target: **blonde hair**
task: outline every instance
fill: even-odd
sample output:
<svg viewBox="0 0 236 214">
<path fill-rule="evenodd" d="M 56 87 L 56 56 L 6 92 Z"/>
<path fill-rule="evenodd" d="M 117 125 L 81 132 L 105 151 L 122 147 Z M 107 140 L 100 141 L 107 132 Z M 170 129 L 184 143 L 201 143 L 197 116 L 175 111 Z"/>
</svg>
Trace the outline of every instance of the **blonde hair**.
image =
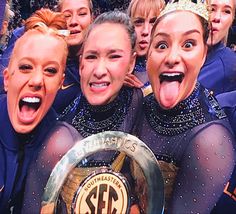
<svg viewBox="0 0 236 214">
<path fill-rule="evenodd" d="M 164 7 L 165 5 L 165 1 L 163 0 L 131 0 L 131 1 L 127 10 L 127 14 L 133 19 L 135 15 L 137 12 L 138 11 L 140 15 L 141 15 L 144 17 L 148 16 L 148 14 L 152 11 L 158 16 L 160 12 Z"/>
</svg>

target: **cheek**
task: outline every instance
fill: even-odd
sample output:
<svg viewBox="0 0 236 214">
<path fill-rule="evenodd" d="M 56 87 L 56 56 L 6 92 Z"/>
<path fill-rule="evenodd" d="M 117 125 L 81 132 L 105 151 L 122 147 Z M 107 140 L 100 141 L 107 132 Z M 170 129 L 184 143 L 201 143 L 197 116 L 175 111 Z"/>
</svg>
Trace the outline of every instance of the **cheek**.
<svg viewBox="0 0 236 214">
<path fill-rule="evenodd" d="M 201 68 L 204 63 L 204 55 L 203 53 L 201 54 L 194 54 L 191 56 L 190 54 L 188 58 L 186 57 L 185 63 L 187 72 L 188 72 L 188 74 L 192 80 L 195 80 L 196 79 Z"/>
<path fill-rule="evenodd" d="M 89 79 L 92 74 L 93 70 L 93 66 L 94 68 L 93 64 L 89 63 L 91 64 L 83 63 L 83 66 L 80 67 L 80 77 L 82 82 L 82 80 L 84 81 Z"/>
<path fill-rule="evenodd" d="M 113 79 L 124 80 L 125 77 L 129 70 L 129 61 L 120 61 L 116 63 L 111 63 L 109 67 L 106 68 L 109 70 L 109 72 Z"/>
<path fill-rule="evenodd" d="M 137 39 L 140 39 L 141 35 L 141 31 L 140 28 L 139 28 L 135 29 L 135 30 L 137 37 Z"/>
<path fill-rule="evenodd" d="M 19 91 L 28 83 L 29 79 L 30 78 L 25 75 L 21 75 L 21 74 L 19 75 L 16 73 L 12 75 L 10 80 L 9 81 L 8 88 L 8 92 L 11 91 Z"/>
<path fill-rule="evenodd" d="M 62 78 L 60 76 L 60 78 L 49 80 L 44 81 L 45 89 L 46 89 L 46 93 L 52 94 L 52 95 L 56 94 L 59 89 L 61 85 Z"/>
<path fill-rule="evenodd" d="M 227 17 L 227 19 L 225 21 L 225 30 L 228 31 L 228 30 L 232 24 L 233 20 L 233 18 L 231 17 Z"/>
<path fill-rule="evenodd" d="M 157 74 L 157 70 L 158 70 L 161 64 L 161 54 L 156 54 L 155 52 L 151 51 L 148 57 L 147 67 L 148 73 L 151 77 L 152 76 Z"/>
<path fill-rule="evenodd" d="M 91 22 L 91 19 L 88 17 L 82 20 L 81 21 L 81 26 L 84 31 L 90 24 Z"/>
</svg>

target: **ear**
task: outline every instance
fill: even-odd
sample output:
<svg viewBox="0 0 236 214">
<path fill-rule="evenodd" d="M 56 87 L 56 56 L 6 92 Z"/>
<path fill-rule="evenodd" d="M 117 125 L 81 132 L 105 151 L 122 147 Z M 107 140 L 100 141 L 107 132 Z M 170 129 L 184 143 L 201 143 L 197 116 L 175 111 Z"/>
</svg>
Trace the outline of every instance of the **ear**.
<svg viewBox="0 0 236 214">
<path fill-rule="evenodd" d="M 131 74 L 133 71 L 135 66 L 137 53 L 135 52 L 134 52 L 131 57 L 130 63 L 129 67 L 128 74 Z"/>
<path fill-rule="evenodd" d="M 65 78 L 65 73 L 63 73 L 59 86 L 58 90 L 61 89 L 62 86 Z"/>
<path fill-rule="evenodd" d="M 9 81 L 10 77 L 9 72 L 7 67 L 3 72 L 4 82 L 4 89 L 7 93 L 8 89 Z"/>
<path fill-rule="evenodd" d="M 208 50 L 208 46 L 206 45 L 205 44 L 203 57 L 201 68 L 204 64 L 206 59 L 206 58 Z"/>
<path fill-rule="evenodd" d="M 1 34 L 0 32 L 1 35 L 5 35 L 5 34 L 7 31 L 8 26 L 8 22 L 6 20 L 2 22 L 2 28 L 0 30 Z"/>
<path fill-rule="evenodd" d="M 79 58 L 79 66 L 78 70 L 79 68 L 79 74 L 81 78 L 81 70 L 83 69 L 82 60 L 82 55 L 80 55 Z"/>
</svg>

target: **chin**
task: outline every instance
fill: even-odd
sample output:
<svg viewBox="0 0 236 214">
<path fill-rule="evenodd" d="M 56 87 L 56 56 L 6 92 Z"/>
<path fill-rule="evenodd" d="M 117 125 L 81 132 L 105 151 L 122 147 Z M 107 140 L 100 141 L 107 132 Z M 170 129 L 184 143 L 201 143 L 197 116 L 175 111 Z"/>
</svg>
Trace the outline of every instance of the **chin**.
<svg viewBox="0 0 236 214">
<path fill-rule="evenodd" d="M 35 127 L 36 126 L 32 124 L 30 125 L 14 125 L 13 127 L 16 132 L 22 134 L 26 134 L 32 132 Z"/>
<path fill-rule="evenodd" d="M 92 99 L 94 100 L 90 100 L 89 103 L 94 106 L 100 106 L 105 105 L 109 103 L 110 102 L 105 99 Z"/>
<path fill-rule="evenodd" d="M 140 58 L 141 57 L 146 56 L 147 52 L 147 50 L 145 51 L 138 51 L 137 54 Z"/>
</svg>

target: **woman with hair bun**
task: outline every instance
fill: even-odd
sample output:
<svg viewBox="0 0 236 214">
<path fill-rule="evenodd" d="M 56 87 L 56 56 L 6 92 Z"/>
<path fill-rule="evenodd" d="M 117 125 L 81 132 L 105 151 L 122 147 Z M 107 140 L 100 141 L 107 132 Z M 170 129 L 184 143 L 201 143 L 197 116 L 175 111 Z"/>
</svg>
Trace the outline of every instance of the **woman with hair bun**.
<svg viewBox="0 0 236 214">
<path fill-rule="evenodd" d="M 62 14 L 53 12 L 47 9 L 42 9 L 26 21 L 26 27 L 28 30 L 16 43 L 8 66 L 4 71 L 4 88 L 7 93 L 0 98 L 0 124 L 1 128 L 0 137 L 0 210 L 4 213 L 15 213 L 20 212 L 24 190 L 26 177 L 30 163 L 35 160 L 35 157 L 44 144 L 51 145 L 55 147 L 54 153 L 64 154 L 74 142 L 76 135 L 72 127 L 56 120 L 56 114 L 51 108 L 57 92 L 60 88 L 64 79 L 64 72 L 68 50 L 64 36 L 66 23 Z M 56 150 L 58 144 L 61 150 Z"/>
<path fill-rule="evenodd" d="M 68 46 L 69 53 L 67 58 L 65 72 L 65 76 L 63 84 L 58 92 L 53 105 L 54 108 L 57 113 L 62 113 L 65 107 L 67 107 L 77 96 L 80 92 L 80 79 L 78 70 L 79 60 L 78 56 L 82 45 L 84 36 L 87 28 L 91 23 L 93 19 L 93 5 L 91 0 L 59 0 L 58 2 L 57 11 L 64 14 L 66 23 L 66 27 L 70 32 L 66 39 Z M 14 31 L 7 48 L 0 59 L 0 64 L 4 67 L 8 66 L 9 58 L 11 55 L 12 50 L 17 39 L 20 38 L 25 30 L 23 26 L 22 28 L 18 28 Z M 66 99 L 63 98 L 66 97 Z"/>
</svg>

